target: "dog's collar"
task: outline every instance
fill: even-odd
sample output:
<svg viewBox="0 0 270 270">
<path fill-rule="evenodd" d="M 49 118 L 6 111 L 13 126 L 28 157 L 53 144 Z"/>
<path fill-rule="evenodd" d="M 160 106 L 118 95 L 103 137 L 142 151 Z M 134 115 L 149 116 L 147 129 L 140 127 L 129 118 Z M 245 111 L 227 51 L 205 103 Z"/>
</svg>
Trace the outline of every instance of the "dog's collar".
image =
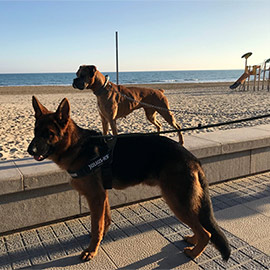
<svg viewBox="0 0 270 270">
<path fill-rule="evenodd" d="M 93 92 L 96 96 L 99 96 L 106 92 L 107 92 L 106 87 L 109 81 L 110 77 L 107 75 L 104 77 L 106 78 L 105 82 L 103 86 L 97 90 Z"/>
</svg>

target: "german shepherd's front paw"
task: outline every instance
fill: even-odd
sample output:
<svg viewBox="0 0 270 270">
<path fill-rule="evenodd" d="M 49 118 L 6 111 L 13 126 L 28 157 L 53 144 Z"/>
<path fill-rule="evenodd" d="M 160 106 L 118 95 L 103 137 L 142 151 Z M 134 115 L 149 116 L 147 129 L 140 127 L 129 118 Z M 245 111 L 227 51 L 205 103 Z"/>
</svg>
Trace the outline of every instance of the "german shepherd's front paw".
<svg viewBox="0 0 270 270">
<path fill-rule="evenodd" d="M 80 256 L 81 260 L 86 261 L 88 261 L 92 259 L 97 253 L 98 252 L 91 251 L 88 249 L 87 249 L 83 251 Z"/>
</svg>

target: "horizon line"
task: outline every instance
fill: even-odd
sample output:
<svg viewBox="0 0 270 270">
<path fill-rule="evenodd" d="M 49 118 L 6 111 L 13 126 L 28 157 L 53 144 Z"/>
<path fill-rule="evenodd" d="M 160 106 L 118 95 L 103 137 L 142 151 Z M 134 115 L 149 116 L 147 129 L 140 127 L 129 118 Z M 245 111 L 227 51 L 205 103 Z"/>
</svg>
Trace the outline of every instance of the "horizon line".
<svg viewBox="0 0 270 270">
<path fill-rule="evenodd" d="M 239 70 L 244 70 L 242 69 L 189 69 L 185 70 L 144 70 L 138 71 L 140 70 L 130 71 L 119 71 L 119 73 L 124 72 L 164 72 L 181 71 L 222 71 Z M 0 75 L 4 75 L 21 74 L 49 74 L 66 73 L 76 73 L 76 71 L 54 71 L 52 72 L 0 72 Z M 99 71 L 102 73 L 107 73 L 105 72 L 112 73 L 116 73 L 116 71 Z"/>
</svg>

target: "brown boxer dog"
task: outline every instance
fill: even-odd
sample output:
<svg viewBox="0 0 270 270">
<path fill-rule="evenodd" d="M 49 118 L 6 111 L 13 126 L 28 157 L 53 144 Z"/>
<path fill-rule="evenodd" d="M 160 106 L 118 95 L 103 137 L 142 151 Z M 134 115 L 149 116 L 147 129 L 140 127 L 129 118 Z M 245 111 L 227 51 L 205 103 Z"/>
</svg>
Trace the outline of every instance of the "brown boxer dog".
<svg viewBox="0 0 270 270">
<path fill-rule="evenodd" d="M 147 119 L 156 126 L 158 133 L 161 129 L 161 123 L 156 118 L 156 111 L 172 126 L 176 129 L 180 129 L 180 125 L 176 122 L 174 117 L 169 108 L 169 104 L 163 90 L 140 87 L 127 87 L 109 82 L 103 74 L 97 70 L 96 66 L 90 65 L 84 65 L 79 67 L 79 69 L 76 74 L 78 76 L 73 81 L 73 87 L 80 90 L 91 89 L 97 98 L 100 116 L 102 121 L 103 133 L 104 135 L 108 135 L 109 123 L 111 127 L 113 135 L 117 135 L 116 119 L 126 116 L 133 111 L 140 108 L 144 108 Z M 180 144 L 183 145 L 183 137 L 180 131 L 178 133 Z"/>
</svg>

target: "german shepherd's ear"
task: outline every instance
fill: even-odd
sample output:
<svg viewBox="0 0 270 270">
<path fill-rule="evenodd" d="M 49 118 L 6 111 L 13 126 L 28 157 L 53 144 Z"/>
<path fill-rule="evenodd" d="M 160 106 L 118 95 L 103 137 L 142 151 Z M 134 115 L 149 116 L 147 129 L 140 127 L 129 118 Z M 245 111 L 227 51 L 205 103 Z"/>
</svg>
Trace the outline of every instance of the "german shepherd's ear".
<svg viewBox="0 0 270 270">
<path fill-rule="evenodd" d="M 38 118 L 44 114 L 47 114 L 49 112 L 38 100 L 35 96 L 32 96 L 32 103 L 35 113 L 35 118 Z"/>
<path fill-rule="evenodd" d="M 68 121 L 69 118 L 70 108 L 69 102 L 65 97 L 61 102 L 56 112 L 57 120 L 59 124 L 63 127 L 65 126 Z"/>
</svg>

